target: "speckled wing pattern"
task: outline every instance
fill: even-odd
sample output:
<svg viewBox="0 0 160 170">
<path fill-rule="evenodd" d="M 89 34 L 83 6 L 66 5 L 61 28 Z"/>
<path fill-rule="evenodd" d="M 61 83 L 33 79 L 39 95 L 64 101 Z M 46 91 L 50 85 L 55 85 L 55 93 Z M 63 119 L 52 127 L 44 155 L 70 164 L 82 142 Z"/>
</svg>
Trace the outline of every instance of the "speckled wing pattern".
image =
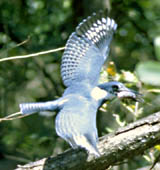
<svg viewBox="0 0 160 170">
<path fill-rule="evenodd" d="M 85 19 L 77 26 L 76 31 L 72 33 L 67 42 L 64 53 L 62 58 L 61 69 L 61 74 L 63 81 L 66 86 L 70 86 L 71 84 L 83 81 L 88 81 L 88 83 L 96 84 L 98 81 L 101 68 L 105 61 L 109 52 L 109 46 L 112 39 L 113 34 L 117 27 L 117 25 L 113 19 L 107 18 L 103 16 L 105 15 L 101 12 L 97 13 L 99 14 L 94 13 L 86 19 Z"/>
</svg>

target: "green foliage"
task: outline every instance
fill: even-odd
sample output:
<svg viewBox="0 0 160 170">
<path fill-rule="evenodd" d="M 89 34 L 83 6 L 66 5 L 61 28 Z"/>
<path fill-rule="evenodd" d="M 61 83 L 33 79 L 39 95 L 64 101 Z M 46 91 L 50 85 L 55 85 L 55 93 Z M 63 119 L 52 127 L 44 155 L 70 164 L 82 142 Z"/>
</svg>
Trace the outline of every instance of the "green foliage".
<svg viewBox="0 0 160 170">
<path fill-rule="evenodd" d="M 154 41 L 155 52 L 157 59 L 159 59 L 160 61 L 160 36 L 159 36 L 155 38 Z"/>
<path fill-rule="evenodd" d="M 139 91 L 143 94 L 145 102 L 139 104 L 129 101 L 122 101 L 116 100 L 103 106 L 97 116 L 97 123 L 99 132 L 99 136 L 101 136 L 115 130 L 120 126 L 124 126 L 128 123 L 136 120 L 147 115 L 160 110 L 160 95 L 159 91 L 160 85 L 159 81 L 160 77 L 160 68 L 159 64 L 160 58 L 160 47 L 159 42 L 160 30 L 159 13 L 160 0 L 149 1 L 143 0 L 139 1 L 133 0 L 132 1 L 126 0 L 111 0 L 107 5 L 106 1 L 90 0 L 74 1 L 76 0 L 56 0 L 52 1 L 34 0 L 15 1 L 5 0 L 0 0 L 0 58 L 18 55 L 25 55 L 30 53 L 43 51 L 60 47 L 65 45 L 67 39 L 78 23 L 84 18 L 99 10 L 108 8 L 110 11 L 109 15 L 113 17 L 118 24 L 118 28 L 112 44 L 109 60 L 114 61 L 117 69 L 116 75 L 113 79 L 123 82 L 129 87 Z M 18 103 L 27 102 L 53 100 L 62 95 L 64 88 L 60 75 L 60 64 L 62 52 L 55 53 L 28 59 L 17 60 L 0 63 L 0 118 L 19 110 Z M 55 155 L 70 147 L 67 143 L 56 135 L 54 125 L 55 115 L 51 118 L 47 118 L 37 115 L 33 115 L 26 118 L 0 123 L 1 132 L 0 135 L 0 169 L 13 169 L 14 166 L 19 163 L 23 164 L 27 162 L 36 160 L 52 154 Z M 128 160 L 124 166 L 129 170 L 144 167 L 147 165 L 152 164 L 154 156 L 150 155 L 156 155 L 159 150 L 153 149 L 144 154 L 144 158 L 141 156 L 136 157 L 132 160 Z M 106 77 L 108 73 L 103 69 L 101 76 L 102 81 L 110 80 L 110 77 Z M 13 167 L 5 167 L 7 160 L 11 166 L 13 163 Z M 118 169 L 124 169 L 122 164 Z"/>
<path fill-rule="evenodd" d="M 140 63 L 137 65 L 137 69 L 136 70 L 139 77 L 141 81 L 147 84 L 149 84 L 155 86 L 160 86 L 160 62 L 152 61 L 148 61 L 146 62 Z"/>
</svg>

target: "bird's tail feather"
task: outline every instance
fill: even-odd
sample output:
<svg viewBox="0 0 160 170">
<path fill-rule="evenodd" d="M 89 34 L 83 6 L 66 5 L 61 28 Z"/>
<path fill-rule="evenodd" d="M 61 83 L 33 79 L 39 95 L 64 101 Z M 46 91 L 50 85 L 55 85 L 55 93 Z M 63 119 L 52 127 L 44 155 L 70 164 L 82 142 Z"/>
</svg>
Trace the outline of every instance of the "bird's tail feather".
<svg viewBox="0 0 160 170">
<path fill-rule="evenodd" d="M 24 114 L 30 114 L 43 111 L 53 111 L 57 109 L 58 107 L 58 100 L 54 100 L 56 101 L 45 102 L 29 103 L 23 103 L 19 105 L 21 113 Z"/>
</svg>

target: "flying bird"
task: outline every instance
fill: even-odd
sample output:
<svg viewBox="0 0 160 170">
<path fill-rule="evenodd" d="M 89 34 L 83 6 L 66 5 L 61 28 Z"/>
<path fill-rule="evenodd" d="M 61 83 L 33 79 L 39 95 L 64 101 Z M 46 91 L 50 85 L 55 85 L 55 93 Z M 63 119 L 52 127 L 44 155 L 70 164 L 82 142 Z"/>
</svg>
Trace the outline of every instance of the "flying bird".
<svg viewBox="0 0 160 170">
<path fill-rule="evenodd" d="M 104 13 L 100 12 L 98 14 L 94 13 L 86 19 L 83 20 L 76 28 L 75 32 L 72 33 L 67 41 L 64 53 L 62 57 L 61 68 L 61 75 L 65 86 L 67 87 L 63 94 L 59 99 L 52 101 L 32 103 L 24 103 L 20 104 L 20 111 L 24 114 L 31 114 L 36 112 L 47 111 L 53 111 L 57 109 L 58 113 L 55 120 L 55 128 L 58 135 L 70 144 L 73 149 L 80 147 L 86 149 L 89 153 L 93 154 L 98 157 L 100 153 L 97 147 L 98 140 L 98 136 L 96 124 L 96 114 L 99 107 L 106 101 L 114 99 L 115 97 L 122 98 L 130 98 L 134 100 L 137 100 L 138 93 L 128 88 L 123 84 L 119 82 L 114 81 L 108 82 L 102 84 L 98 84 L 101 69 L 108 56 L 110 48 L 110 44 L 114 33 L 116 31 L 117 25 L 114 20 L 108 17 L 105 17 Z"/>
</svg>

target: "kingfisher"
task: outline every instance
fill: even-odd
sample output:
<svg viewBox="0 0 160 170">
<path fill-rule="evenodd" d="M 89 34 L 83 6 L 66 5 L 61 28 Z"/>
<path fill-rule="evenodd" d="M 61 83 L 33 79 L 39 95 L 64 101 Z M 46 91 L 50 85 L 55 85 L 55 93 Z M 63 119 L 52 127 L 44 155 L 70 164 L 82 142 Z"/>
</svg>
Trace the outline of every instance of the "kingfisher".
<svg viewBox="0 0 160 170">
<path fill-rule="evenodd" d="M 32 114 L 37 112 L 50 111 L 57 111 L 58 113 L 55 119 L 55 125 L 56 133 L 67 142 L 68 142 L 73 149 L 79 148 L 83 148 L 91 154 L 93 154 L 97 157 L 100 157 L 100 153 L 97 147 L 98 141 L 98 136 L 96 124 L 96 115 L 99 108 L 105 101 L 110 101 L 117 97 L 120 98 L 130 98 L 137 101 L 139 93 L 128 88 L 120 82 L 114 81 L 107 82 L 100 84 L 98 83 L 101 69 L 108 56 L 110 49 L 110 45 L 113 35 L 116 30 L 117 26 L 116 22 L 112 19 L 108 17 L 107 18 L 103 12 L 97 12 L 99 13 L 94 13 L 90 16 L 82 21 L 76 28 L 75 32 L 71 34 L 66 44 L 61 63 L 61 75 L 64 85 L 67 87 L 62 96 L 56 100 L 43 102 L 28 103 L 24 103 L 20 104 L 20 110 L 22 114 Z"/>
</svg>

